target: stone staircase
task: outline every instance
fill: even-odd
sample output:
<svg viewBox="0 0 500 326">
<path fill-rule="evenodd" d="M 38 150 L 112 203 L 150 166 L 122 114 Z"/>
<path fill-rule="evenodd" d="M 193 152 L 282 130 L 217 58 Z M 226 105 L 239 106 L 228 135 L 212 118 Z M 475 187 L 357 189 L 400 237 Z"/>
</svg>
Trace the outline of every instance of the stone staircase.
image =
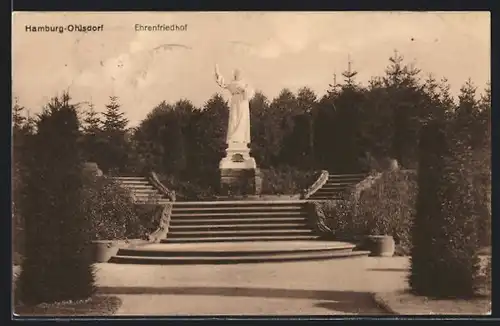
<svg viewBox="0 0 500 326">
<path fill-rule="evenodd" d="M 304 240 L 311 240 L 316 238 L 308 224 L 304 201 L 293 201 L 225 201 L 203 202 L 175 202 L 173 206 L 168 235 L 162 242 L 171 243 L 216 242 L 261 241 Z"/>
<path fill-rule="evenodd" d="M 147 177 L 123 176 L 118 177 L 113 177 L 113 180 L 119 184 L 126 189 L 130 191 L 135 203 L 138 204 L 162 204 L 169 201 L 165 194 L 161 192 L 155 187 Z"/>
<path fill-rule="evenodd" d="M 328 200 L 341 199 L 344 193 L 352 186 L 360 182 L 366 178 L 366 174 L 329 174 L 328 178 L 325 184 L 314 193 L 307 199 L 312 200 Z"/>
<path fill-rule="evenodd" d="M 355 250 L 354 244 L 331 241 L 320 241 L 309 224 L 306 205 L 308 200 L 334 199 L 340 197 L 347 187 L 364 179 L 365 175 L 329 175 L 327 182 L 307 200 L 228 200 L 192 202 L 170 201 L 160 189 L 164 187 L 155 179 L 151 181 L 146 177 L 119 177 L 113 178 L 131 192 L 136 204 L 161 204 L 172 203 L 171 212 L 165 234 L 159 238 L 159 243 L 151 243 L 133 248 L 121 248 L 109 261 L 113 263 L 138 264 L 198 264 L 253 263 L 359 257 L 366 256 L 369 252 Z"/>
</svg>

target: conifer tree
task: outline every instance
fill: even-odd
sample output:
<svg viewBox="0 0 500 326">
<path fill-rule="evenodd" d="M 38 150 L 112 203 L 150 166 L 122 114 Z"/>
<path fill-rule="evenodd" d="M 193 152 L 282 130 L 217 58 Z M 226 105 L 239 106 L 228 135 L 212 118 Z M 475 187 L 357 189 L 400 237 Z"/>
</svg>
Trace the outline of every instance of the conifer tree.
<svg viewBox="0 0 500 326">
<path fill-rule="evenodd" d="M 103 113 L 104 117 L 103 126 L 103 130 L 108 133 L 110 132 L 114 133 L 119 132 L 124 132 L 128 123 L 128 119 L 125 117 L 125 113 L 121 111 L 121 107 L 116 96 L 110 96 L 110 102 L 106 105 L 106 109 Z"/>
<path fill-rule="evenodd" d="M 66 93 L 60 98 L 54 98 L 44 110 L 37 122 L 37 130 L 30 145 L 30 158 L 26 164 L 30 172 L 26 180 L 25 193 L 23 197 L 23 210 L 26 221 L 26 239 L 25 254 L 19 279 L 19 299 L 26 304 L 85 299 L 92 295 L 94 288 L 94 277 L 90 257 L 86 252 L 90 238 L 90 222 L 81 211 L 82 167 L 77 146 L 79 136 L 79 124 L 75 106 L 70 103 L 70 96 Z"/>
<path fill-rule="evenodd" d="M 478 250 L 477 222 L 479 218 L 477 198 L 474 194 L 472 171 L 467 166 L 471 159 L 471 152 L 454 132 L 446 126 L 446 122 L 439 119 L 431 119 L 421 132 L 418 183 L 419 190 L 417 202 L 417 212 L 412 232 L 411 272 L 409 278 L 410 287 L 415 294 L 441 298 L 459 297 L 468 298 L 475 294 L 477 284 L 475 280 L 478 269 L 477 248 Z"/>
<path fill-rule="evenodd" d="M 102 113 L 104 118 L 102 122 L 102 138 L 105 142 L 102 147 L 100 159 L 103 170 L 109 173 L 123 172 L 127 169 L 129 144 L 127 141 L 126 136 L 128 120 L 125 116 L 125 112 L 123 112 L 116 96 L 111 96 L 110 101 L 106 106 L 106 110 Z"/>
</svg>

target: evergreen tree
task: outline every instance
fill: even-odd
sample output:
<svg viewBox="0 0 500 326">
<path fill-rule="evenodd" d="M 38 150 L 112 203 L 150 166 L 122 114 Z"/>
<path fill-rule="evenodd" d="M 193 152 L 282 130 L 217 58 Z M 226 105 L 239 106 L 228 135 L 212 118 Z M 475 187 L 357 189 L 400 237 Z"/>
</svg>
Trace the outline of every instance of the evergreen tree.
<svg viewBox="0 0 500 326">
<path fill-rule="evenodd" d="M 30 149 L 28 146 L 33 130 L 30 121 L 26 116 L 26 109 L 18 104 L 17 98 L 15 104 L 12 110 L 13 114 L 12 121 L 13 126 L 12 131 L 12 194 L 13 198 L 12 202 L 13 230 L 13 248 L 15 253 L 23 254 L 24 248 L 24 220 L 21 207 L 22 202 L 23 190 L 26 176 L 28 172 L 26 168 L 26 161 L 30 156 Z"/>
<path fill-rule="evenodd" d="M 106 145 L 107 143 L 103 133 L 102 124 L 103 122 L 99 114 L 95 109 L 93 104 L 91 103 L 88 108 L 84 113 L 83 121 L 82 146 L 83 158 L 90 162 L 95 162 L 99 165 L 105 162 L 105 151 L 107 150 Z"/>
<path fill-rule="evenodd" d="M 22 263 L 21 274 L 19 278 L 19 293 L 21 301 L 27 304 L 84 299 L 88 298 L 94 292 L 94 278 L 89 255 L 85 254 L 90 238 L 90 222 L 81 210 L 82 168 L 77 146 L 79 134 L 79 125 L 75 106 L 71 104 L 69 95 L 64 93 L 61 99 L 54 98 L 39 117 L 37 124 L 37 133 L 33 137 L 30 146 L 30 158 L 26 164 L 30 172 L 26 180 L 25 194 L 23 198 L 23 210 L 26 221 L 26 240 L 25 257 Z"/>
<path fill-rule="evenodd" d="M 85 116 L 83 122 L 84 122 L 83 129 L 84 133 L 89 134 L 97 135 L 98 134 L 102 131 L 102 126 L 103 122 L 99 114 L 95 109 L 94 105 L 91 103 L 87 111 L 85 111 Z"/>
<path fill-rule="evenodd" d="M 325 157 L 324 163 L 329 170 L 340 173 L 357 173 L 361 168 L 359 160 L 362 155 L 360 145 L 361 132 L 360 127 L 360 117 L 361 109 L 364 103 L 364 91 L 356 82 L 355 77 L 357 73 L 352 67 L 352 63 L 349 58 L 347 69 L 341 74 L 344 78 L 344 83 L 339 85 L 336 92 L 331 91 L 320 103 L 320 108 L 324 106 L 321 110 L 325 111 L 323 114 L 325 120 L 322 124 L 325 130 L 323 136 L 324 148 L 321 150 L 330 152 L 329 157 Z"/>
<path fill-rule="evenodd" d="M 453 98 L 450 93 L 450 85 L 447 79 L 445 77 L 440 80 L 439 87 L 440 101 L 444 111 L 445 111 L 445 115 L 447 119 L 451 119 L 451 118 L 455 111 L 455 103 Z"/>
<path fill-rule="evenodd" d="M 103 142 L 98 164 L 99 164 L 106 173 L 125 172 L 128 166 L 128 152 L 130 148 L 130 144 L 126 141 L 126 136 L 128 120 L 125 116 L 125 113 L 121 111 L 121 107 L 116 96 L 110 96 L 110 102 L 106 106 L 106 110 L 102 113 L 104 117 L 102 124 L 102 136 L 99 140 Z"/>
<path fill-rule="evenodd" d="M 386 70 L 386 75 L 383 80 L 388 93 L 386 105 L 392 116 L 393 136 L 392 141 L 391 156 L 396 159 L 404 166 L 408 168 L 412 168 L 417 160 L 417 143 L 420 126 L 419 122 L 420 110 L 422 107 L 422 94 L 420 90 L 419 77 L 420 70 L 411 65 L 403 63 L 404 59 L 396 50 L 394 54 L 390 59 L 390 64 Z"/>
<path fill-rule="evenodd" d="M 421 144 L 421 160 L 419 166 L 419 193 L 417 201 L 417 215 L 414 223 L 412 236 L 413 246 L 411 260 L 410 286 L 413 292 L 419 295 L 445 298 L 454 297 L 470 297 L 475 294 L 476 286 L 475 279 L 478 269 L 477 204 L 474 192 L 470 169 L 464 168 L 471 159 L 471 152 L 454 134 L 448 131 L 444 120 L 431 120 L 422 133 Z"/>
<path fill-rule="evenodd" d="M 445 172 L 445 163 L 443 155 L 447 155 L 447 146 L 443 122 L 438 120 L 429 120 L 420 134 L 419 148 L 418 193 L 416 207 L 416 216 L 412 228 L 411 271 L 409 277 L 409 284 L 413 293 L 419 295 L 434 295 L 439 280 L 437 276 L 438 270 L 437 262 L 441 257 L 442 253 L 438 252 L 437 243 L 442 236 L 438 219 L 442 218 L 441 214 L 442 204 L 438 195 L 441 182 Z"/>
<path fill-rule="evenodd" d="M 463 141 L 465 146 L 468 146 L 472 149 L 476 149 L 481 146 L 482 140 L 484 133 L 484 127 L 481 122 L 480 115 L 480 103 L 476 98 L 477 88 L 470 78 L 469 78 L 460 90 L 458 105 L 455 111 L 454 119 L 455 131 Z"/>
<path fill-rule="evenodd" d="M 349 57 L 348 64 L 348 68 L 342 74 L 342 75 L 344 78 L 344 87 L 353 88 L 357 86 L 355 81 L 355 77 L 358 73 L 357 71 L 353 70 L 352 69 L 352 63 Z"/>
<path fill-rule="evenodd" d="M 103 126 L 103 130 L 108 133 L 124 132 L 128 123 L 128 119 L 125 117 L 125 113 L 121 111 L 121 107 L 116 96 L 110 96 L 110 102 L 106 105 L 106 109 L 103 113 L 104 117 Z"/>
</svg>

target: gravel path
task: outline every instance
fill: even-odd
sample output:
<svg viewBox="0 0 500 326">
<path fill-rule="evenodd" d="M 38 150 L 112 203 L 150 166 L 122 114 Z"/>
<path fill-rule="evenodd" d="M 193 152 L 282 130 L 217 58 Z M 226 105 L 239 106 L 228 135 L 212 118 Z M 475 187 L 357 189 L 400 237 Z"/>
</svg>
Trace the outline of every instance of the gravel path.
<svg viewBox="0 0 500 326">
<path fill-rule="evenodd" d="M 356 314 L 367 315 L 381 314 L 371 296 L 371 292 L 391 291 L 405 288 L 408 258 L 383 258 L 363 257 L 357 258 L 321 261 L 229 265 L 191 265 L 151 266 L 112 264 L 98 264 L 98 281 L 100 293 L 117 295 L 123 300 L 123 304 L 116 315 L 308 315 Z"/>
</svg>

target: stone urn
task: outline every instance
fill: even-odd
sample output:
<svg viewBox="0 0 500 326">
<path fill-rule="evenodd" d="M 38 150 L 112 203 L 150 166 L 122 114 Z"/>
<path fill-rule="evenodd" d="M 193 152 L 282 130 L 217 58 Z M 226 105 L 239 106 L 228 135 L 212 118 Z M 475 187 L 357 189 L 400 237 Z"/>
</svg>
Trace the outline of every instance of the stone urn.
<svg viewBox="0 0 500 326">
<path fill-rule="evenodd" d="M 90 249 L 91 258 L 93 262 L 97 263 L 101 263 L 108 262 L 111 258 L 117 254 L 119 249 L 125 245 L 125 241 L 121 240 L 117 241 L 118 240 L 95 240 L 91 242 Z"/>
<path fill-rule="evenodd" d="M 371 251 L 371 256 L 386 257 L 392 257 L 395 252 L 395 242 L 393 236 L 383 235 L 371 235 L 366 237 L 365 242 L 365 246 L 367 250 Z"/>
</svg>

